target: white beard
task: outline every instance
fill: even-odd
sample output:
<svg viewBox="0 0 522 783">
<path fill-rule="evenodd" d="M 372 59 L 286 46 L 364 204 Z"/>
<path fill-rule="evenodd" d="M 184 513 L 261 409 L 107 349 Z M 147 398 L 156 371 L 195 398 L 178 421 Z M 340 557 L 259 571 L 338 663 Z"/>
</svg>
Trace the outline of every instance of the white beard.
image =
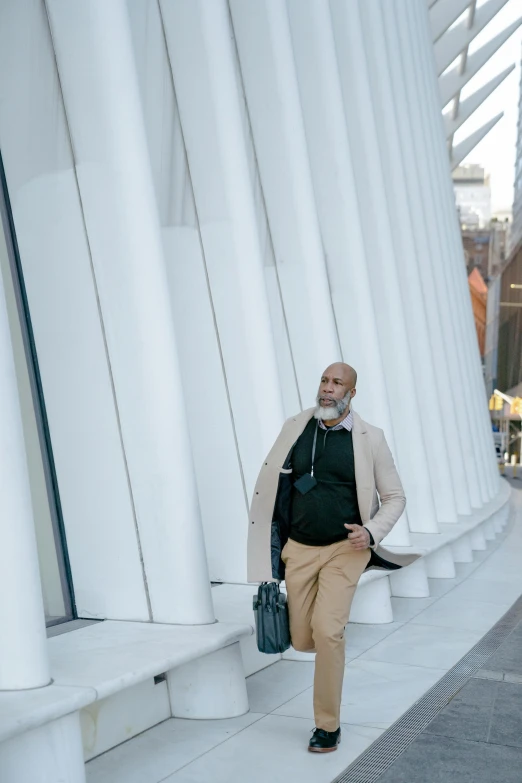
<svg viewBox="0 0 522 783">
<path fill-rule="evenodd" d="M 315 410 L 314 417 L 319 420 L 328 421 L 333 420 L 339 418 L 341 414 L 338 411 L 337 406 L 329 407 L 323 407 L 318 405 Z"/>
<path fill-rule="evenodd" d="M 336 405 L 327 407 L 323 407 L 318 402 L 314 414 L 314 418 L 325 421 L 329 421 L 337 419 L 344 415 L 348 415 L 350 408 L 351 396 L 347 395 L 343 399 L 338 401 Z"/>
</svg>

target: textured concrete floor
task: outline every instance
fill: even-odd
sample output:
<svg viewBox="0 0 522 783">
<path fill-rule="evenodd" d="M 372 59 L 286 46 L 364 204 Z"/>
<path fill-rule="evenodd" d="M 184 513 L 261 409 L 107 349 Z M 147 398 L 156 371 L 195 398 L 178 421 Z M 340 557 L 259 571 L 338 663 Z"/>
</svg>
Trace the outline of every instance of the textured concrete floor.
<svg viewBox="0 0 522 783">
<path fill-rule="evenodd" d="M 522 620 L 483 667 L 472 677 L 430 724 L 379 779 L 379 783 L 481 783 L 522 783 Z M 509 479 L 512 486 L 519 489 L 522 498 L 522 481 Z"/>
</svg>

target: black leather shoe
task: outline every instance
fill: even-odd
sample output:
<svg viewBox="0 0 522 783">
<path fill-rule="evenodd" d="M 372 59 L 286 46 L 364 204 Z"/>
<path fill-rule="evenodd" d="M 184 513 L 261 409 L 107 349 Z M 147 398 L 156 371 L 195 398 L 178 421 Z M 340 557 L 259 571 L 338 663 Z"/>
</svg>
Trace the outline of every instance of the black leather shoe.
<svg viewBox="0 0 522 783">
<path fill-rule="evenodd" d="M 340 728 L 333 732 L 328 732 L 320 728 L 316 728 L 310 740 L 308 748 L 309 752 L 314 752 L 323 753 L 336 751 L 341 739 L 341 730 Z"/>
</svg>

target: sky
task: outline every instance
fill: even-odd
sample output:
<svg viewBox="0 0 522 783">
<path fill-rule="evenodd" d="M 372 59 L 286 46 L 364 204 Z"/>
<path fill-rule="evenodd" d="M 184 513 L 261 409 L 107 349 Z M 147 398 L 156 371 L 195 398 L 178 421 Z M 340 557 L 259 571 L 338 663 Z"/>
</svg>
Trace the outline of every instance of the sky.
<svg viewBox="0 0 522 783">
<path fill-rule="evenodd" d="M 474 77 L 462 92 L 462 100 L 510 65 L 516 62 L 516 68 L 459 130 L 455 136 L 455 143 L 461 141 L 471 133 L 499 113 L 504 111 L 504 117 L 475 148 L 463 163 L 477 163 L 485 167 L 491 178 L 493 215 L 498 211 L 511 208 L 513 199 L 513 188 L 517 133 L 519 94 L 520 96 L 520 64 L 522 49 L 522 25 Z M 475 39 L 470 47 L 470 54 L 481 46 L 510 24 L 522 16 L 522 0 L 510 0 L 489 24 Z M 479 0 L 478 6 L 483 5 L 486 0 Z"/>
</svg>

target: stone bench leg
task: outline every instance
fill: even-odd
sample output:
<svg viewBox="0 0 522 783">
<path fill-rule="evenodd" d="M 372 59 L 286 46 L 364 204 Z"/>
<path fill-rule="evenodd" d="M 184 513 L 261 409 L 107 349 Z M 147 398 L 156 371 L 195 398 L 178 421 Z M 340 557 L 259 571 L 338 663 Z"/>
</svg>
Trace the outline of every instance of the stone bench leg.
<svg viewBox="0 0 522 783">
<path fill-rule="evenodd" d="M 479 527 L 470 532 L 472 549 L 476 551 L 481 551 L 486 550 L 487 546 L 483 531 Z"/>
<path fill-rule="evenodd" d="M 430 554 L 425 558 L 428 576 L 432 578 L 455 578 L 456 574 L 455 565 L 450 546 L 447 545 L 442 547 L 438 550 Z"/>
<path fill-rule="evenodd" d="M 493 520 L 490 519 L 483 523 L 482 528 L 486 541 L 490 541 L 495 540 L 496 534 Z"/>
<path fill-rule="evenodd" d="M 504 508 L 500 508 L 494 516 L 494 521 L 496 528 L 500 531 L 502 531 L 506 525 L 508 520 L 504 513 Z"/>
<path fill-rule="evenodd" d="M 473 552 L 471 540 L 471 536 L 469 534 L 465 534 L 460 538 L 452 543 L 451 547 L 453 558 L 456 563 L 469 563 L 473 562 Z"/>
<path fill-rule="evenodd" d="M 231 645 L 173 669 L 167 673 L 167 677 L 172 715 L 174 717 L 189 719 L 222 719 L 240 716 L 248 712 L 249 708 L 245 678 L 239 642 Z"/>
<path fill-rule="evenodd" d="M 493 518 L 493 522 L 495 529 L 496 533 L 499 534 L 502 530 L 503 528 L 502 511 L 498 511 L 494 516 Z"/>
<path fill-rule="evenodd" d="M 389 578 L 386 576 L 367 583 L 358 587 L 355 593 L 350 613 L 349 621 L 362 624 L 381 624 L 393 622 L 393 612 L 391 602 L 391 592 Z"/>
<path fill-rule="evenodd" d="M 396 597 L 417 598 L 430 597 L 430 592 L 428 578 L 424 558 L 421 558 L 410 565 L 399 570 L 390 573 L 389 577 L 392 595 Z"/>
<path fill-rule="evenodd" d="M 79 713 L 73 713 L 9 739 L 0 744 L 0 782 L 5 783 L 85 783 L 86 779 L 79 718 Z"/>
</svg>

